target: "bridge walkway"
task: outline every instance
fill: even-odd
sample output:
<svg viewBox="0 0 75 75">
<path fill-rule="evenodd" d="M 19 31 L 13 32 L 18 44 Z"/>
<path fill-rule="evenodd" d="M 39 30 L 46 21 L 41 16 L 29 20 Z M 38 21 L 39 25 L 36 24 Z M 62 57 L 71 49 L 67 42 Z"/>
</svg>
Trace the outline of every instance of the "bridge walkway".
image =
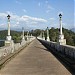
<svg viewBox="0 0 75 75">
<path fill-rule="evenodd" d="M 0 70 L 0 75 L 71 75 L 71 74 L 58 60 L 49 52 L 47 50 L 39 41 L 35 39 L 33 42 L 32 42 L 22 51 L 14 58 L 9 62 L 5 65 L 5 67 Z"/>
</svg>

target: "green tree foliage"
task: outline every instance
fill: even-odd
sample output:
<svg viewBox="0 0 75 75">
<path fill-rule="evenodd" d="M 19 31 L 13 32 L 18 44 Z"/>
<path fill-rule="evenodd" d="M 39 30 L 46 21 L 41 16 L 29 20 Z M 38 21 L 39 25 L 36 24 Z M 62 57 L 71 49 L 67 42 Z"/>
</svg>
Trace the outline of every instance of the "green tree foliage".
<svg viewBox="0 0 75 75">
<path fill-rule="evenodd" d="M 7 35 L 7 30 L 4 30 L 0 31 L 0 40 L 5 40 Z"/>
<path fill-rule="evenodd" d="M 63 33 L 67 43 L 67 45 L 71 45 L 75 46 L 75 33 L 70 30 L 63 28 Z M 53 28 L 49 29 L 49 36 L 51 41 L 57 42 L 58 41 L 59 33 L 59 29 L 57 27 L 56 29 L 52 27 Z M 21 38 L 22 32 L 12 31 L 11 30 L 11 35 L 13 40 L 14 40 L 15 43 L 21 42 Z M 46 41 L 47 37 L 47 33 L 46 32 L 48 31 L 45 30 L 38 29 L 34 30 L 31 30 L 30 33 L 31 34 L 36 37 L 40 35 L 42 31 L 43 33 L 44 31 L 45 39 Z M 0 40 L 5 40 L 7 35 L 7 30 L 2 30 L 4 31 L 0 31 Z M 27 35 L 27 31 L 26 30 L 25 35 Z"/>
<path fill-rule="evenodd" d="M 21 41 L 21 32 L 13 31 L 11 31 L 11 35 L 13 40 L 14 40 L 15 43 L 17 43 Z M 3 30 L 1 31 L 0 32 L 0 40 L 6 40 L 6 38 L 8 31 L 7 30 Z"/>
<path fill-rule="evenodd" d="M 13 40 L 14 40 L 15 43 L 17 43 L 21 42 L 21 36 L 22 32 L 12 31 L 11 30 L 11 35 Z"/>
<path fill-rule="evenodd" d="M 49 34 L 49 36 L 51 41 L 52 41 L 56 42 L 58 38 L 59 33 L 58 29 L 56 29 L 52 27 L 49 31 L 50 36 Z"/>
<path fill-rule="evenodd" d="M 72 37 L 74 44 L 75 47 L 75 35 L 72 36 Z"/>
<path fill-rule="evenodd" d="M 66 29 L 63 28 L 63 33 L 66 40 L 66 43 L 69 45 L 73 45 L 74 47 L 75 43 L 75 39 L 74 41 L 75 37 L 75 33 L 70 30 Z"/>
<path fill-rule="evenodd" d="M 75 46 L 75 33 L 70 30 L 63 28 L 63 31 L 64 37 L 66 40 L 67 45 L 70 45 Z M 53 26 L 50 30 L 49 28 L 49 36 L 51 41 L 57 42 L 59 37 L 59 29 L 57 28 L 53 28 Z M 37 29 L 32 31 L 34 36 L 39 36 L 42 30 L 41 29 Z M 47 38 L 47 32 L 48 31 L 44 30 L 45 37 L 45 41 Z"/>
<path fill-rule="evenodd" d="M 35 37 L 39 36 L 42 30 L 38 29 L 34 30 L 31 30 L 31 34 L 33 34 L 33 36 L 37 36 Z"/>
</svg>

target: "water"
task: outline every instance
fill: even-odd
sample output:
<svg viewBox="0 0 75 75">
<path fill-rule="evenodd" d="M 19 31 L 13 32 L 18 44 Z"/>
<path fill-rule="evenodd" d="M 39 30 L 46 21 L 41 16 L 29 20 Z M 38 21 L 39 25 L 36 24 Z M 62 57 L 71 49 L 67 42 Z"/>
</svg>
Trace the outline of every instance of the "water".
<svg viewBox="0 0 75 75">
<path fill-rule="evenodd" d="M 5 44 L 5 40 L 0 40 L 0 47 L 4 46 Z"/>
</svg>

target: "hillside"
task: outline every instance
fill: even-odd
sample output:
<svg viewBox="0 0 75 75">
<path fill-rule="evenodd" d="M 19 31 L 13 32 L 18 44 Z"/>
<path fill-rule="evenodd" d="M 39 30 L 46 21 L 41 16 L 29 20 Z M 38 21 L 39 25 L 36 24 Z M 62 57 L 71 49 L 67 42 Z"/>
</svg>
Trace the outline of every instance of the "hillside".
<svg viewBox="0 0 75 75">
<path fill-rule="evenodd" d="M 11 34 L 12 38 L 13 39 L 15 43 L 19 42 L 21 38 L 20 35 L 21 37 L 21 32 L 11 30 Z M 1 30 L 0 33 L 0 40 L 5 40 L 8 32 L 7 30 Z"/>
<path fill-rule="evenodd" d="M 75 32 L 75 28 L 72 28 L 71 31 Z"/>
<path fill-rule="evenodd" d="M 70 45 L 75 46 L 75 33 L 73 31 L 63 28 L 63 33 L 67 43 L 67 45 Z M 50 35 L 49 36 L 51 41 L 57 42 L 58 40 L 59 33 L 59 29 L 57 27 L 56 29 L 52 27 L 53 28 L 49 29 L 49 33 Z M 45 40 L 47 35 L 46 34 L 46 30 L 44 30 L 37 29 L 32 31 L 33 35 L 37 37 L 37 35 L 38 37 L 43 30 L 44 32 L 45 36 Z"/>
<path fill-rule="evenodd" d="M 73 31 L 63 28 L 63 33 L 67 43 L 67 45 L 70 45 L 75 46 L 75 33 Z M 58 40 L 59 33 L 59 29 L 57 27 L 56 29 L 52 27 L 53 28 L 49 29 L 49 33 L 50 35 L 49 36 L 51 41 L 57 42 Z M 12 39 L 13 39 L 15 43 L 21 42 L 21 38 L 22 32 L 14 31 L 12 29 L 11 33 Z M 35 30 L 31 30 L 30 33 L 35 36 L 37 36 L 35 37 L 39 36 L 42 31 L 44 31 L 45 37 L 46 40 L 46 30 L 37 29 Z M 0 31 L 0 40 L 5 40 L 7 35 L 7 30 L 4 30 Z M 25 32 L 25 36 L 27 33 L 28 32 Z"/>
<path fill-rule="evenodd" d="M 73 31 L 66 29 L 63 28 L 63 33 L 66 40 L 67 45 L 70 45 L 75 46 L 75 33 Z M 53 41 L 57 41 L 59 34 L 59 29 L 57 28 L 58 29 L 51 28 L 50 31 L 50 39 Z"/>
</svg>

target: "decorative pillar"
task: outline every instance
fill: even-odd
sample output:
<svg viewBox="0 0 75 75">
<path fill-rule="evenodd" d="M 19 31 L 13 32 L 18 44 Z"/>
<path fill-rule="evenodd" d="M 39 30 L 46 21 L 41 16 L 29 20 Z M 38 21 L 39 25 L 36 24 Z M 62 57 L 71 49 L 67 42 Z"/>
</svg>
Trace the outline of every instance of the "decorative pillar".
<svg viewBox="0 0 75 75">
<path fill-rule="evenodd" d="M 49 30 L 47 26 L 47 41 L 50 41 L 49 36 Z"/>
<path fill-rule="evenodd" d="M 7 40 L 11 40 L 10 31 L 10 15 L 7 16 L 8 20 L 8 36 L 6 38 Z"/>
<path fill-rule="evenodd" d="M 31 33 L 31 37 L 32 39 L 32 35 Z"/>
<path fill-rule="evenodd" d="M 27 41 L 29 38 L 28 34 L 29 36 L 29 30 L 27 33 Z"/>
<path fill-rule="evenodd" d="M 42 35 L 43 33 L 43 40 L 45 40 L 44 31 L 43 31 Z"/>
<path fill-rule="evenodd" d="M 60 35 L 62 35 L 62 16 L 63 15 L 59 14 L 59 18 L 60 28 Z"/>
<path fill-rule="evenodd" d="M 14 51 L 14 43 L 12 39 L 11 40 L 10 31 L 10 15 L 7 16 L 8 20 L 8 34 L 5 41 L 5 46 L 11 46 L 11 53 L 15 52 Z"/>
<path fill-rule="evenodd" d="M 6 16 L 8 17 L 8 36 L 10 36 L 10 15 Z"/>
<path fill-rule="evenodd" d="M 63 15 L 59 14 L 59 19 L 60 27 L 60 31 L 58 43 L 61 45 L 65 45 L 66 43 L 66 39 L 64 39 L 64 36 L 62 32 L 62 16 Z"/>
<path fill-rule="evenodd" d="M 21 44 L 23 45 L 27 42 L 25 42 L 24 31 L 24 27 L 22 27 L 22 40 Z"/>
<path fill-rule="evenodd" d="M 42 32 L 41 30 L 40 36 L 41 40 L 43 38 L 42 33 Z"/>
<path fill-rule="evenodd" d="M 23 33 L 22 40 L 25 40 L 24 33 L 24 28 L 22 26 Z"/>
</svg>

